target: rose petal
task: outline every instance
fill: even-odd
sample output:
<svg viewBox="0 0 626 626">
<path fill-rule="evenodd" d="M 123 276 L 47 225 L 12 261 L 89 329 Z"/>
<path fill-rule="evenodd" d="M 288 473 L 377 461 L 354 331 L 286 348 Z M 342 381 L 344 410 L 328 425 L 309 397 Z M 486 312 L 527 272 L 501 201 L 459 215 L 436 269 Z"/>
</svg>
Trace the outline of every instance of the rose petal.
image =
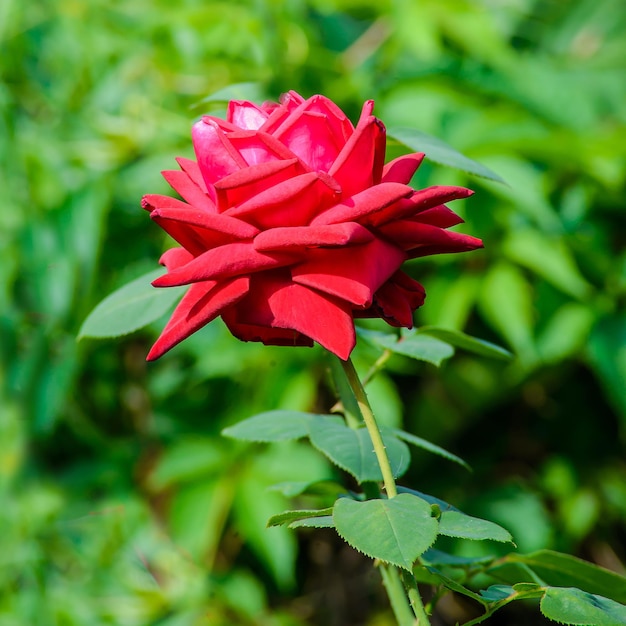
<svg viewBox="0 0 626 626">
<path fill-rule="evenodd" d="M 368 244 L 347 248 L 310 250 L 305 261 L 292 268 L 292 279 L 296 283 L 308 286 L 350 302 L 353 305 L 365 308 L 370 306 L 375 293 L 399 268 L 406 258 L 403 251 L 391 244 L 380 239 L 375 239 Z"/>
<path fill-rule="evenodd" d="M 407 220 L 401 220 L 380 226 L 380 232 L 385 236 L 407 252 L 410 258 L 445 253 L 468 251 L 483 247 L 481 240 L 466 234 L 445 230 L 439 227 Z"/>
<path fill-rule="evenodd" d="M 256 130 L 261 127 L 268 117 L 268 113 L 256 105 L 248 101 L 243 101 L 233 100 L 229 102 L 227 110 L 227 121 L 242 129 Z"/>
<path fill-rule="evenodd" d="M 355 331 L 349 304 L 321 294 L 311 289 L 291 282 L 288 273 L 268 272 L 253 278 L 248 296 L 242 300 L 236 308 L 236 322 L 241 325 L 288 329 L 298 332 L 315 341 L 344 360 L 348 358 L 356 342 Z M 233 312 L 225 320 L 235 335 L 237 329 L 231 326 Z M 268 342 L 268 335 L 253 339 Z"/>
<path fill-rule="evenodd" d="M 414 191 L 411 196 L 396 203 L 390 203 L 382 211 L 374 212 L 359 221 L 365 225 L 377 227 L 396 220 L 414 216 L 423 211 L 452 200 L 466 198 L 472 195 L 473 191 L 462 187 L 444 186 L 432 186 L 421 190 Z M 379 187 L 383 185 L 395 185 L 399 183 L 382 183 Z"/>
<path fill-rule="evenodd" d="M 409 219 L 412 221 L 428 224 L 442 228 L 448 228 L 462 223 L 465 221 L 445 205 L 439 205 L 423 211 L 422 211 Z"/>
<path fill-rule="evenodd" d="M 232 145 L 224 133 L 213 120 L 206 117 L 192 127 L 192 136 L 194 148 L 201 173 L 210 195 L 215 182 L 228 175 L 248 165 L 243 158 Z"/>
<path fill-rule="evenodd" d="M 364 223 L 369 215 L 382 211 L 386 207 L 406 198 L 415 193 L 411 187 L 397 183 L 382 183 L 365 190 L 320 213 L 312 220 L 311 225 L 326 225 L 353 221 Z"/>
<path fill-rule="evenodd" d="M 150 217 L 157 223 L 177 241 L 195 255 L 201 254 L 208 249 L 236 241 L 251 239 L 260 232 L 253 226 L 240 220 L 224 215 L 204 212 L 193 207 L 177 208 L 164 208 L 153 210 Z"/>
<path fill-rule="evenodd" d="M 425 157 L 425 153 L 412 153 L 414 154 L 403 155 L 391 161 L 384 166 L 382 176 L 382 182 L 395 182 L 408 184 Z"/>
<path fill-rule="evenodd" d="M 242 219 L 264 230 L 276 227 L 301 226 L 309 223 L 317 212 L 333 204 L 339 196 L 340 190 L 333 179 L 322 173 L 310 172 L 289 179 L 276 186 L 261 192 L 235 208 L 227 210 L 229 215 Z"/>
<path fill-rule="evenodd" d="M 193 282 L 211 280 L 257 272 L 263 270 L 286 266 L 298 260 L 298 256 L 287 253 L 262 253 L 255 250 L 252 243 L 230 243 L 202 253 L 184 266 L 156 279 L 152 284 L 156 287 L 168 287 L 189 284 Z"/>
<path fill-rule="evenodd" d="M 328 173 L 335 178 L 341 186 L 345 196 L 351 196 L 367 188 L 380 182 L 385 153 L 385 127 L 372 115 L 360 120 L 355 131 L 345 144 Z"/>
<path fill-rule="evenodd" d="M 391 326 L 413 328 L 413 312 L 425 303 L 425 291 L 421 284 L 414 280 L 402 271 L 398 271 L 390 280 L 386 282 L 376 294 L 374 300 L 375 317 L 381 317 Z"/>
<path fill-rule="evenodd" d="M 224 178 L 215 184 L 218 206 L 220 212 L 236 207 L 255 197 L 260 193 L 304 173 L 298 159 L 294 158 L 286 161 L 272 161 L 251 166 L 240 170 Z"/>
<path fill-rule="evenodd" d="M 218 284 L 212 281 L 194 284 L 187 292 L 176 308 L 168 323 L 147 356 L 148 362 L 157 359 L 170 349 L 213 320 L 226 308 L 230 307 L 244 296 L 248 292 L 249 282 L 249 277 L 240 277 Z"/>
<path fill-rule="evenodd" d="M 207 193 L 207 187 L 197 162 L 192 160 L 181 157 L 177 157 L 176 160 L 180 167 L 190 178 L 203 192 Z"/>
<path fill-rule="evenodd" d="M 362 244 L 374 240 L 374 235 L 368 230 L 355 222 L 343 224 L 326 226 L 278 227 L 260 233 L 254 240 L 254 248 L 260 251 L 281 250 L 308 247 L 331 247 Z"/>
<path fill-rule="evenodd" d="M 335 135 L 327 117 L 322 114 L 304 110 L 296 118 L 295 114 L 290 117 L 288 123 L 284 123 L 274 135 L 306 164 L 311 170 L 328 172 L 340 151 L 343 144 Z"/>
<path fill-rule="evenodd" d="M 210 198 L 184 171 L 174 170 L 161 171 L 164 178 L 181 196 L 185 201 L 197 208 L 214 213 L 216 210 L 215 204 Z"/>
<path fill-rule="evenodd" d="M 281 96 L 279 105 L 274 105 L 268 118 L 260 130 L 269 133 L 273 133 L 288 116 L 291 112 L 295 110 L 304 102 L 304 98 L 294 91 L 292 90 Z"/>
<path fill-rule="evenodd" d="M 313 340 L 292 329 L 274 328 L 248 323 L 243 323 L 237 320 L 237 306 L 223 314 L 223 319 L 230 332 L 238 339 L 242 341 L 250 341 L 261 342 L 266 345 L 285 346 L 302 346 L 309 347 L 313 346 Z M 242 304 L 240 308 L 246 305 Z"/>
<path fill-rule="evenodd" d="M 227 134 L 228 139 L 232 145 L 246 162 L 250 166 L 261 163 L 278 160 L 290 160 L 298 157 L 283 144 L 272 136 L 266 133 L 258 131 L 238 131 Z"/>
<path fill-rule="evenodd" d="M 159 263 L 164 266 L 170 271 L 186 264 L 194 258 L 192 254 L 185 249 L 180 247 L 178 248 L 172 248 L 164 252 L 159 259 Z"/>
</svg>

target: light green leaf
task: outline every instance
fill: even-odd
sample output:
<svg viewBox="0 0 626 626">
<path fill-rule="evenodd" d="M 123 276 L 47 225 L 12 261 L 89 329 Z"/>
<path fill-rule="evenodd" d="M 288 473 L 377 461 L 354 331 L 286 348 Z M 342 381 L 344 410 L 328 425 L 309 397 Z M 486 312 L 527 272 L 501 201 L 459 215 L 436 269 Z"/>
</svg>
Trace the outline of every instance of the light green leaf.
<svg viewBox="0 0 626 626">
<path fill-rule="evenodd" d="M 445 511 L 441 514 L 440 521 L 439 533 L 446 536 L 475 540 L 491 540 L 501 542 L 507 542 L 514 543 L 511 534 L 506 530 L 500 526 L 492 522 L 466 515 L 459 511 Z"/>
<path fill-rule="evenodd" d="M 503 360 L 508 360 L 513 357 L 512 353 L 505 349 L 497 345 L 487 341 L 473 337 L 461 331 L 428 326 L 417 329 L 417 334 L 424 334 L 441 340 L 455 347 L 483 356 Z"/>
<path fill-rule="evenodd" d="M 439 164 L 449 166 L 462 171 L 498 182 L 504 183 L 503 179 L 497 174 L 485 166 L 465 156 L 440 139 L 412 128 L 399 127 L 387 129 L 387 136 L 417 152 L 423 152 L 429 160 Z"/>
<path fill-rule="evenodd" d="M 318 510 L 310 509 L 312 510 L 290 510 L 271 516 L 267 523 L 268 528 L 269 527 L 288 525 L 295 521 L 309 518 L 320 517 L 327 517 L 332 515 L 332 507 Z"/>
<path fill-rule="evenodd" d="M 626 625 L 626 606 L 601 596 L 588 593 L 576 588 L 568 588 L 548 587 L 540 604 L 541 612 L 548 618 L 561 623 L 584 626 L 619 626 Z"/>
<path fill-rule="evenodd" d="M 427 335 L 414 332 L 406 333 L 399 339 L 396 335 L 361 329 L 359 329 L 359 334 L 369 342 L 380 347 L 390 350 L 395 353 L 419 360 L 425 361 L 437 366 L 441 365 L 442 361 L 454 355 L 454 348 L 448 343 Z"/>
<path fill-rule="evenodd" d="M 488 589 L 479 591 L 481 596 L 485 601 L 492 603 L 497 602 L 511 598 L 515 592 L 512 586 L 504 585 L 491 585 Z"/>
<path fill-rule="evenodd" d="M 97 338 L 107 338 L 120 336 L 131 333 L 158 319 L 174 306 L 176 302 L 182 295 L 187 287 L 176 287 L 159 289 L 152 287 L 151 282 L 159 276 L 163 274 L 163 270 L 155 270 L 138 278 L 122 287 L 108 296 L 97 305 L 84 321 L 79 331 L 78 340 L 84 337 Z"/>
<path fill-rule="evenodd" d="M 333 518 L 338 534 L 350 545 L 366 555 L 411 571 L 413 564 L 432 544 L 436 538 L 438 523 L 431 515 L 431 507 L 427 502 L 409 494 L 401 494 L 389 500 L 371 500 L 359 502 L 346 498 L 340 499 L 334 505 Z"/>
<path fill-rule="evenodd" d="M 471 470 L 470 466 L 461 458 L 434 444 L 420 437 L 399 429 L 393 429 L 393 433 L 400 439 L 410 444 L 442 457 L 458 464 L 469 470 Z"/>
<path fill-rule="evenodd" d="M 591 287 L 582 276 L 569 250 L 562 239 L 548 236 L 537 230 L 528 230 L 517 231 L 503 243 L 503 251 L 508 258 L 529 269 L 565 293 L 581 300 L 586 300 L 591 292 Z"/>
<path fill-rule="evenodd" d="M 533 296 L 530 285 L 523 274 L 517 267 L 507 263 L 500 263 L 491 268 L 484 280 L 478 301 L 480 310 L 487 320 L 510 344 L 523 360 L 532 361 L 536 358 L 533 336 Z"/>
<path fill-rule="evenodd" d="M 322 516 L 318 517 L 315 517 L 297 520 L 289 524 L 288 528 L 292 529 L 303 528 L 334 528 L 334 522 L 332 516 Z"/>
<path fill-rule="evenodd" d="M 324 454 L 336 465 L 352 474 L 360 483 L 368 481 L 382 481 L 382 475 L 373 449 L 373 445 L 368 432 L 365 428 L 351 429 L 342 421 L 320 416 L 310 424 L 310 440 L 314 447 Z M 407 470 L 410 460 L 410 454 L 406 445 L 401 441 L 391 434 L 383 432 L 383 439 L 389 459 L 394 477 L 400 476 Z"/>
<path fill-rule="evenodd" d="M 336 497 L 346 492 L 346 488 L 335 482 L 328 479 L 323 481 L 286 481 L 270 486 L 269 490 L 278 492 L 287 497 L 295 497 L 303 494 L 312 495 L 332 496 Z"/>
<path fill-rule="evenodd" d="M 284 410 L 276 410 L 255 415 L 223 430 L 222 435 L 239 440 L 261 442 L 269 442 L 299 439 L 308 435 L 309 427 L 314 414 L 304 412 Z"/>
<path fill-rule="evenodd" d="M 229 85 L 209 95 L 196 104 L 195 107 L 199 107 L 200 105 L 217 103 L 218 104 L 224 104 L 231 100 L 245 100 L 255 102 L 260 102 L 267 98 L 265 90 L 261 84 L 257 82 L 242 82 Z"/>
</svg>

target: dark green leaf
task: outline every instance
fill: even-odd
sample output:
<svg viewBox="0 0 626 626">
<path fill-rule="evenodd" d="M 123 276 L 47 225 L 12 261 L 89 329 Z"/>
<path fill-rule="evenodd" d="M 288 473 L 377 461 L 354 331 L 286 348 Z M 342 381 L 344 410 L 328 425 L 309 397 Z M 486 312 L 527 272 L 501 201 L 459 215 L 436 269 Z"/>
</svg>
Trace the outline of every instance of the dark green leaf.
<svg viewBox="0 0 626 626">
<path fill-rule="evenodd" d="M 371 500 L 359 502 L 346 498 L 340 499 L 334 505 L 333 518 L 338 534 L 351 546 L 370 557 L 399 566 L 410 571 L 415 560 L 428 549 L 434 541 L 437 533 L 438 522 L 431 515 L 430 505 L 423 500 L 409 494 L 401 494 L 389 500 Z"/>
<path fill-rule="evenodd" d="M 454 346 L 479 355 L 504 360 L 508 360 L 513 357 L 512 353 L 505 349 L 495 344 L 471 336 L 466 334 L 461 331 L 428 326 L 417 328 L 417 334 L 425 334 L 434 337 Z"/>
<path fill-rule="evenodd" d="M 523 565 L 531 569 L 547 585 L 558 587 L 576 587 L 590 593 L 597 593 L 621 603 L 626 603 L 626 578 L 618 574 L 573 556 L 560 553 L 549 550 L 542 550 L 527 554 L 511 554 L 501 560 L 497 566 L 489 570 L 489 573 L 499 577 L 507 574 L 506 565 L 511 564 Z M 511 571 L 511 575 L 518 575 L 518 572 Z"/>
<path fill-rule="evenodd" d="M 176 302 L 182 295 L 186 287 L 176 287 L 159 289 L 152 287 L 151 282 L 164 272 L 160 270 L 156 270 L 138 278 L 112 293 L 99 303 L 88 316 L 83 323 L 79 331 L 78 338 L 88 337 L 93 338 L 107 338 L 120 336 L 131 333 L 158 319 L 172 308 Z"/>
<path fill-rule="evenodd" d="M 393 432 L 398 438 L 410 444 L 442 457 L 458 464 L 469 470 L 471 469 L 467 463 L 463 459 L 432 443 L 424 439 L 402 430 L 398 429 L 394 429 Z"/>
</svg>

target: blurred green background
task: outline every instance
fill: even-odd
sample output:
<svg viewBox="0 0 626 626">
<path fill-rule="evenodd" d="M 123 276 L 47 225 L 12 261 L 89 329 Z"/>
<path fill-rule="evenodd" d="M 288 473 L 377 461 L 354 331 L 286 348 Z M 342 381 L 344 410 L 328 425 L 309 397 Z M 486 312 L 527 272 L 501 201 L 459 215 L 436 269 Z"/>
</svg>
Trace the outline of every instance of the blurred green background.
<svg viewBox="0 0 626 626">
<path fill-rule="evenodd" d="M 507 365 L 460 353 L 440 369 L 394 356 L 389 371 L 371 384 L 371 398 L 383 422 L 395 423 L 468 459 L 474 474 L 424 454 L 415 454 L 410 474 L 401 481 L 508 527 L 522 552 L 545 547 L 571 552 L 624 574 L 626 559 L 626 10 L 622 0 L 396 0 L 240 1 L 2 0 L 0 7 L 0 475 L 0 625 L 101 625 L 383 625 L 392 623 L 371 566 L 326 531 L 294 533 L 265 527 L 266 518 L 294 503 L 267 487 L 285 480 L 309 480 L 334 476 L 324 458 L 303 444 L 248 446 L 219 437 L 222 427 L 260 411 L 281 408 L 327 411 L 333 403 L 323 351 L 240 344 L 216 321 L 155 364 L 144 363 L 145 354 L 165 321 L 115 342 L 76 341 L 77 330 L 93 306 L 114 289 L 155 267 L 159 254 L 171 244 L 139 207 L 143 193 L 170 193 L 159 171 L 175 167 L 174 156 L 192 156 L 189 127 L 204 112 L 203 97 L 232 83 L 255 82 L 269 98 L 291 89 L 330 96 L 355 120 L 364 99 L 375 98 L 377 114 L 390 126 L 409 126 L 435 135 L 502 175 L 508 187 L 427 163 L 417 175 L 416 184 L 464 184 L 478 193 L 453 207 L 467 219 L 463 231 L 484 238 L 484 252 L 415 261 L 409 268 L 429 292 L 418 322 L 456 328 L 509 347 L 517 358 Z M 522 607 L 491 624 L 538 624 L 539 618 Z M 444 602 L 435 624 L 454 624 L 468 607 Z M 365 370 L 377 354 L 361 345 L 354 354 L 357 366 Z M 499 549 L 460 543 L 452 547 L 463 555 Z"/>
</svg>

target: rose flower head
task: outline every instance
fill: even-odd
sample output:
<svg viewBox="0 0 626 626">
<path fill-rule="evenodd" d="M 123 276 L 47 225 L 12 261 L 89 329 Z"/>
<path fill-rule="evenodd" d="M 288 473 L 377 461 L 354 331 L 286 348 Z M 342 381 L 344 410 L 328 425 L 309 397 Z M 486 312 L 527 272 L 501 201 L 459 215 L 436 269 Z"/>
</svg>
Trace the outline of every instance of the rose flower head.
<svg viewBox="0 0 626 626">
<path fill-rule="evenodd" d="M 433 186 L 418 191 L 407 185 L 425 155 L 411 153 L 385 164 L 386 131 L 382 122 L 372 115 L 373 101 L 366 101 L 356 128 L 334 102 L 318 94 L 306 100 L 291 90 L 277 103 L 254 104 L 246 101 L 230 101 L 226 120 L 206 115 L 192 127 L 192 138 L 197 161 L 177 158 L 180 169 L 162 174 L 183 200 L 161 195 L 145 195 L 142 202 L 153 220 L 181 245 L 165 252 L 159 261 L 168 271 L 152 283 L 156 287 L 191 285 L 147 357 L 152 361 L 220 315 L 235 338 L 272 345 L 309 346 L 316 342 L 346 361 L 356 343 L 354 318 L 382 318 L 392 326 L 412 328 L 414 311 L 424 303 L 425 289 L 400 269 L 407 259 L 441 253 L 466 251 L 482 247 L 481 240 L 446 229 L 463 221 L 444 204 L 473 194 L 463 187 Z"/>
</svg>

